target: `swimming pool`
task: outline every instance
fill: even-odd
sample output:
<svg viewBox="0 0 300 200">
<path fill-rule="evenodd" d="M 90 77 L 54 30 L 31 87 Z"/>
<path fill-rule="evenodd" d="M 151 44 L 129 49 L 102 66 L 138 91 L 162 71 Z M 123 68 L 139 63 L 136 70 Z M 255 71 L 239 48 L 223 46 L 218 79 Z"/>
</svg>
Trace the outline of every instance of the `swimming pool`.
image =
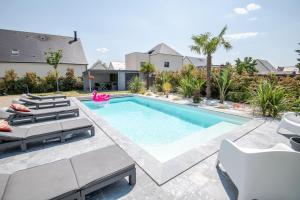
<svg viewBox="0 0 300 200">
<path fill-rule="evenodd" d="M 221 113 L 209 111 L 204 109 L 199 109 L 192 107 L 136 96 L 130 97 L 114 98 L 110 100 L 109 104 L 102 106 L 92 101 L 84 101 L 82 103 L 107 122 L 115 129 L 135 143 L 161 162 L 167 161 L 187 151 L 196 146 L 230 131 L 247 122 L 249 119 Z"/>
</svg>

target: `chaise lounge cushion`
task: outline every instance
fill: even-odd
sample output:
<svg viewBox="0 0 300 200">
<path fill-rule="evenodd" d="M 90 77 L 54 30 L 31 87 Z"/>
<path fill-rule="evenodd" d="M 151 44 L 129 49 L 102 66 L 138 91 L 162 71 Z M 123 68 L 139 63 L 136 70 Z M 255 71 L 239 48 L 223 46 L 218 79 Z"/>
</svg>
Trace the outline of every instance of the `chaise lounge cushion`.
<svg viewBox="0 0 300 200">
<path fill-rule="evenodd" d="M 71 164 L 69 160 L 66 159 L 62 160 L 35 167 L 29 168 L 24 170 L 18 171 L 11 175 L 9 179 L 7 184 L 6 189 L 3 200 L 43 200 L 55 198 L 59 199 L 76 192 L 78 187 L 75 175 Z"/>
<path fill-rule="evenodd" d="M 82 190 L 104 180 L 124 172 L 131 168 L 134 168 L 134 162 L 125 152 L 115 145 L 103 148 L 90 152 L 75 156 L 71 158 L 71 162 L 75 172 L 79 186 Z"/>
<path fill-rule="evenodd" d="M 13 105 L 12 103 L 10 107 L 13 109 L 17 111 L 26 112 L 30 112 L 30 109 L 25 106 L 21 104 L 14 103 Z"/>
<path fill-rule="evenodd" d="M 12 131 L 12 130 L 7 121 L 3 120 L 0 120 L 0 131 L 3 132 L 8 132 Z"/>
<path fill-rule="evenodd" d="M 59 123 L 53 123 L 49 124 L 46 124 L 37 126 L 33 126 L 29 128 L 25 136 L 27 137 L 25 138 L 30 138 L 38 136 L 39 137 L 45 135 L 52 135 L 56 133 L 60 133 L 62 130 L 62 129 Z"/>
<path fill-rule="evenodd" d="M 62 129 L 63 131 L 67 131 L 75 129 L 84 128 L 93 126 L 92 122 L 86 118 L 81 118 L 77 119 L 64 121 L 61 122 Z"/>
<path fill-rule="evenodd" d="M 6 186 L 7 183 L 9 178 L 10 174 L 0 174 L 0 199 L 2 199 Z"/>
</svg>

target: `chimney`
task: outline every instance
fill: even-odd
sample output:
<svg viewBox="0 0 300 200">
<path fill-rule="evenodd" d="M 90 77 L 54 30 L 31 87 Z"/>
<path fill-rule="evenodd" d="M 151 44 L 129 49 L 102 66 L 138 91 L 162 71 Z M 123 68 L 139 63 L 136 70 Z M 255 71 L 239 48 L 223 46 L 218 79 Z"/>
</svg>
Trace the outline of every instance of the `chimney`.
<svg viewBox="0 0 300 200">
<path fill-rule="evenodd" d="M 74 31 L 74 39 L 70 41 L 69 40 L 69 44 L 73 44 L 72 43 L 77 41 L 78 40 L 77 37 L 77 31 Z"/>
<path fill-rule="evenodd" d="M 77 41 L 77 31 L 74 31 L 74 41 Z"/>
</svg>

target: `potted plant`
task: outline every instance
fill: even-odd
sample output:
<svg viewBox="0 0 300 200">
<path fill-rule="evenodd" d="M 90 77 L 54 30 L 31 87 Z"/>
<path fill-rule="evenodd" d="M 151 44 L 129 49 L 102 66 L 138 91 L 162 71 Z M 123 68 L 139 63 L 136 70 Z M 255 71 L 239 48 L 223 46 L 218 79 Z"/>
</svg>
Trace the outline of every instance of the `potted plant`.
<svg viewBox="0 0 300 200">
<path fill-rule="evenodd" d="M 169 94 L 170 93 L 172 89 L 172 85 L 168 82 L 164 82 L 166 83 L 163 83 L 163 91 L 167 98 L 168 98 Z"/>
</svg>

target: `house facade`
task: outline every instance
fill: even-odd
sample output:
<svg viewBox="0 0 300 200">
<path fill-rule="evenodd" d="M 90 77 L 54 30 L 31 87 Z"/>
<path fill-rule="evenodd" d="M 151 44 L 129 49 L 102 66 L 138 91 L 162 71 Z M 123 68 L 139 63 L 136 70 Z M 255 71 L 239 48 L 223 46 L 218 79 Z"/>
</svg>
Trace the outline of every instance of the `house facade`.
<svg viewBox="0 0 300 200">
<path fill-rule="evenodd" d="M 44 53 L 48 51 L 53 51 L 62 50 L 63 54 L 61 62 L 58 66 L 59 75 L 65 75 L 67 69 L 70 68 L 74 69 L 75 75 L 81 77 L 83 72 L 87 69 L 88 64 L 85 55 L 82 44 L 75 31 L 74 33 L 74 37 L 62 36 L 39 33 L 26 32 L 0 29 L 0 78 L 4 76 L 6 70 L 14 69 L 19 76 L 23 76 L 28 72 L 36 72 L 38 76 L 45 77 L 49 71 L 53 70 L 53 67 L 47 64 Z"/>
<path fill-rule="evenodd" d="M 126 69 L 133 70 L 139 70 L 141 66 L 145 63 L 149 63 L 154 64 L 158 71 L 176 71 L 180 69 L 183 65 L 183 60 L 184 56 L 183 56 L 176 51 L 170 47 L 163 43 L 161 43 L 156 46 L 148 51 L 148 52 L 143 53 L 139 52 L 135 52 L 125 55 L 125 59 Z"/>
</svg>

